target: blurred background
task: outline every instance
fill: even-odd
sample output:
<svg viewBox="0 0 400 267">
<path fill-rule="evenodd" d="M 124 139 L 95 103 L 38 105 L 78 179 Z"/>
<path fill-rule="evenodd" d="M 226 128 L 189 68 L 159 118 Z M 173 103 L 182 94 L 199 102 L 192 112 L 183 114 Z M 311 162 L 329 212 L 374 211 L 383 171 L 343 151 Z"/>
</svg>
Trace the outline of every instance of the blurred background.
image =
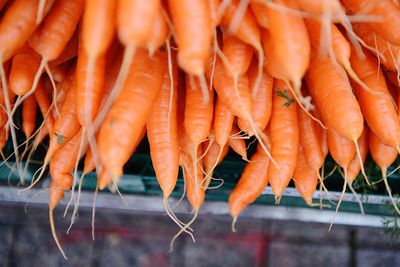
<svg viewBox="0 0 400 267">
<path fill-rule="evenodd" d="M 201 214 L 193 225 L 194 233 L 196 240 L 195 244 L 185 233 L 178 238 L 173 252 L 169 252 L 169 245 L 173 235 L 180 229 L 162 212 L 155 211 L 162 200 L 155 198 L 153 209 L 149 199 L 147 212 L 119 209 L 107 209 L 100 206 L 96 209 L 95 232 L 95 241 L 91 238 L 91 208 L 82 206 L 78 218 L 68 235 L 69 216 L 62 218 L 64 206 L 58 207 L 55 214 L 58 236 L 69 260 L 63 259 L 53 240 L 48 222 L 48 211 L 46 206 L 32 203 L 25 208 L 23 204 L 1 202 L 0 207 L 0 266 L 208 266 L 367 266 L 400 266 L 400 245 L 390 239 L 389 235 L 383 233 L 383 228 L 377 227 L 334 225 L 332 230 L 328 232 L 329 224 L 291 220 L 263 219 L 247 216 L 251 213 L 246 213 L 238 220 L 236 233 L 231 232 L 231 219 L 228 215 Z M 189 213 L 178 214 L 182 220 L 187 221 L 191 218 Z"/>
</svg>

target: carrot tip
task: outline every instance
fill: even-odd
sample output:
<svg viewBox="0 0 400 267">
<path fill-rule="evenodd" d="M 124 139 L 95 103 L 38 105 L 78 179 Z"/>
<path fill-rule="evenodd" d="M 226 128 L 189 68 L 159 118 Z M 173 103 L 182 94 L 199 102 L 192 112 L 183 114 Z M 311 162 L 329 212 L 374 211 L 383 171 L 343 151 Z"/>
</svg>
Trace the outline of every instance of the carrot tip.
<svg viewBox="0 0 400 267">
<path fill-rule="evenodd" d="M 237 216 L 233 217 L 233 218 L 231 226 L 232 232 L 236 232 L 236 227 L 235 227 L 237 219 Z"/>
</svg>

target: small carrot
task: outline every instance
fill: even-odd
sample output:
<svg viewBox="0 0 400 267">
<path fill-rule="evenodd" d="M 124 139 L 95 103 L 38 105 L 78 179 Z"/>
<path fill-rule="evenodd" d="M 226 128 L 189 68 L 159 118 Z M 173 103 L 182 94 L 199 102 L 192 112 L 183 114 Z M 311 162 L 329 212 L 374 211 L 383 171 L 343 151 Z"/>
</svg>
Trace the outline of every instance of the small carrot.
<svg viewBox="0 0 400 267">
<path fill-rule="evenodd" d="M 36 114 L 37 104 L 36 100 L 34 96 L 30 96 L 30 97 L 26 99 L 23 103 L 22 110 L 22 128 L 24 133 L 27 138 L 31 137 L 31 136 L 34 131 L 36 123 Z"/>
<path fill-rule="evenodd" d="M 320 170 L 315 170 L 308 162 L 303 145 L 300 142 L 299 149 L 297 155 L 297 160 L 296 167 L 293 174 L 295 186 L 298 191 L 305 201 L 309 206 L 313 206 L 312 199 L 314 193 L 316 189 L 318 182 L 318 171 Z"/>
<path fill-rule="evenodd" d="M 257 199 L 268 184 L 269 177 L 268 172 L 269 166 L 269 159 L 266 155 L 260 145 L 252 156 L 250 162 L 246 166 L 238 182 L 232 192 L 230 193 L 228 203 L 229 201 L 229 207 L 230 213 L 233 218 L 232 225 L 232 230 L 235 231 L 235 224 L 239 215 L 248 205 L 252 203 Z"/>
<path fill-rule="evenodd" d="M 226 105 L 221 101 L 219 97 L 218 96 L 216 102 L 215 106 L 213 122 L 213 129 L 216 143 L 221 147 L 222 147 L 228 142 L 234 120 L 234 116 Z"/>
<path fill-rule="evenodd" d="M 232 150 L 242 157 L 242 159 L 247 161 L 247 148 L 244 139 L 239 136 L 240 132 L 236 125 L 233 125 L 229 139 L 228 144 L 231 149 L 232 147 Z"/>
<path fill-rule="evenodd" d="M 54 119 L 50 111 L 51 104 L 50 103 L 47 92 L 44 86 L 44 82 L 42 78 L 38 84 L 34 94 L 36 100 L 43 117 L 44 121 L 45 121 L 44 124 L 47 129 L 48 132 L 51 132 L 53 128 L 54 124 Z"/>
</svg>

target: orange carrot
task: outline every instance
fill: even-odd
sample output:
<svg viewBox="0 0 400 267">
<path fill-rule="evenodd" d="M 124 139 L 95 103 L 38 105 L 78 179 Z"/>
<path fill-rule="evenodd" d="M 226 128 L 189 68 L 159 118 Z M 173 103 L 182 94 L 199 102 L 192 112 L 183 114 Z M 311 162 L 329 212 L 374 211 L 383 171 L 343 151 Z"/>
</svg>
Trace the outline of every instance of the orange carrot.
<svg viewBox="0 0 400 267">
<path fill-rule="evenodd" d="M 26 99 L 23 103 L 22 110 L 22 128 L 25 135 L 28 139 L 31 136 L 34 131 L 36 123 L 36 114 L 37 104 L 36 100 L 34 96 L 30 96 L 30 97 Z"/>
<path fill-rule="evenodd" d="M 247 161 L 247 149 L 246 144 L 243 138 L 241 138 L 239 134 L 240 132 L 236 125 L 233 125 L 232 127 L 231 134 L 229 138 L 228 144 L 230 148 L 239 155 L 245 160 Z"/>
<path fill-rule="evenodd" d="M 302 18 L 290 14 L 279 10 L 268 7 L 266 15 L 268 17 L 269 25 L 268 31 L 263 31 L 263 41 L 264 51 L 266 59 L 264 65 L 268 72 L 274 77 L 293 84 L 294 90 L 300 101 L 307 108 L 309 107 L 306 99 L 302 97 L 300 89 L 302 79 L 309 65 L 310 51 L 310 42 L 305 24 Z M 274 3 L 291 8 L 298 8 L 296 1 L 290 0 L 275 0 Z"/>
<path fill-rule="evenodd" d="M 252 117 L 254 121 L 257 128 L 262 132 L 266 128 L 270 118 L 272 105 L 273 78 L 266 72 L 264 70 L 261 80 L 259 84 L 259 88 L 256 95 L 252 94 L 251 98 L 252 104 Z M 249 80 L 249 88 L 254 88 L 257 77 L 258 72 L 257 67 L 257 62 L 253 61 L 247 73 Z M 243 130 L 251 136 L 254 134 L 248 121 L 243 119 L 239 118 L 238 123 L 239 128 Z"/>
<path fill-rule="evenodd" d="M 268 28 L 269 27 L 269 23 L 268 16 L 264 15 L 267 13 L 267 6 L 263 3 L 259 3 L 251 1 L 250 6 L 251 10 L 253 13 L 259 25 L 264 28 Z"/>
<path fill-rule="evenodd" d="M 160 92 L 157 99 L 154 103 L 147 123 L 147 134 L 150 145 L 150 152 L 151 158 L 156 174 L 157 180 L 163 192 L 163 199 L 168 199 L 174 188 L 178 177 L 179 165 L 179 151 L 177 121 L 177 68 L 175 67 L 172 74 L 173 80 L 170 79 L 170 74 L 165 66 L 163 81 Z"/>
<path fill-rule="evenodd" d="M 229 136 L 231 132 L 233 123 L 234 121 L 234 117 L 233 115 L 227 106 L 221 101 L 219 97 L 217 97 L 214 113 L 213 129 L 216 143 L 221 147 L 222 147 L 228 142 Z"/>
<path fill-rule="evenodd" d="M 40 56 L 31 48 L 27 44 L 20 49 L 16 53 L 13 58 L 11 68 L 9 80 L 10 84 L 10 88 L 14 93 L 18 95 L 22 95 L 29 91 L 33 83 L 34 77 L 36 72 L 39 67 L 40 63 Z"/>
<path fill-rule="evenodd" d="M 318 109 L 323 120 L 327 127 L 333 129 L 342 136 L 350 140 L 356 142 L 361 135 L 363 128 L 363 117 L 360 108 L 354 95 L 346 74 L 341 67 L 333 63 L 328 59 L 323 59 L 315 53 L 311 57 L 311 63 L 306 76 L 306 79 L 309 91 Z"/>
<path fill-rule="evenodd" d="M 41 79 L 38 84 L 34 94 L 40 110 L 45 121 L 45 128 L 46 126 L 48 132 L 51 132 L 53 128 L 54 124 L 54 119 L 51 113 L 50 112 L 50 101 L 46 89 L 45 91 L 44 83 L 43 79 Z"/>
<path fill-rule="evenodd" d="M 273 93 L 272 111 L 269 128 L 269 132 L 271 140 L 271 152 L 272 158 L 276 160 L 277 166 L 273 165 L 269 165 L 268 172 L 269 181 L 273 192 L 278 202 L 279 201 L 293 174 L 296 165 L 299 140 L 299 132 L 297 114 L 297 108 L 296 103 L 288 103 L 286 99 L 278 95 L 278 90 Z M 285 92 L 290 95 L 288 86 L 282 80 L 275 80 L 274 87 L 281 92 Z"/>
<path fill-rule="evenodd" d="M 308 162 L 303 145 L 300 142 L 297 156 L 297 160 L 296 167 L 294 171 L 294 180 L 295 186 L 298 191 L 303 198 L 309 206 L 313 206 L 312 199 L 313 195 L 316 189 L 318 182 L 318 170 L 315 170 Z"/>
<path fill-rule="evenodd" d="M 229 150 L 229 146 L 225 145 L 222 147 L 212 140 L 207 142 L 203 143 L 203 151 L 204 151 L 208 150 L 203 159 L 204 171 L 206 175 L 206 180 L 204 184 L 204 188 L 208 188 L 209 184 L 210 184 L 212 175 L 214 170 L 216 166 L 220 164 L 227 154 Z M 207 147 L 210 146 L 209 148 Z"/>
<path fill-rule="evenodd" d="M 379 67 L 375 58 L 367 51 L 365 51 L 365 59 L 363 60 L 353 53 L 352 54 L 350 59 L 353 67 L 358 76 L 375 92 L 380 92 L 381 94 L 377 95 L 361 89 L 359 85 L 354 84 L 353 88 L 355 89 L 361 109 L 370 129 L 384 144 L 395 147 L 400 146 L 400 121 L 395 108 L 392 102 L 390 94 L 386 85 L 385 77 L 383 75 L 379 75 L 377 70 Z M 384 129 L 390 129 L 389 131 Z"/>
<path fill-rule="evenodd" d="M 390 198 L 392 203 L 396 210 L 399 215 L 400 211 L 397 206 L 394 200 L 392 195 L 390 186 L 387 180 L 387 168 L 397 159 L 398 152 L 394 147 L 387 146 L 380 142 L 378 138 L 371 132 L 369 136 L 369 144 L 371 155 L 373 159 L 380 168 L 381 170 L 382 176 L 385 186 Z"/>
<path fill-rule="evenodd" d="M 354 182 L 360 172 L 361 168 L 360 163 L 357 156 L 354 156 L 352 160 L 348 166 L 347 171 L 347 181 L 350 187 L 353 182 Z M 358 140 L 358 144 L 360 149 L 361 156 L 364 163 L 369 150 L 369 144 L 368 146 L 369 138 L 369 130 L 367 126 L 364 126 L 364 129 L 362 134 Z"/>
<path fill-rule="evenodd" d="M 386 40 L 396 45 L 400 45 L 400 37 L 398 34 L 394 33 L 392 29 L 394 28 L 396 29 L 400 27 L 400 8 L 395 5 L 391 0 L 378 1 L 358 0 L 342 0 L 343 4 L 354 13 L 361 13 L 367 15 L 371 15 L 378 16 L 381 20 L 378 22 L 367 22 L 367 24 L 372 30 L 376 32 Z"/>
<path fill-rule="evenodd" d="M 164 15 L 163 17 L 162 7 L 160 6 L 158 10 L 158 13 L 155 18 L 153 22 L 151 33 L 151 34 L 147 42 L 147 48 L 149 52 L 150 55 L 153 55 L 158 49 L 164 45 L 166 40 L 169 33 L 168 27 L 165 20 Z"/>
<path fill-rule="evenodd" d="M 176 33 L 177 41 L 179 49 L 178 52 L 178 65 L 187 73 L 198 77 L 202 76 L 205 70 L 207 61 L 211 53 L 211 47 L 213 34 L 212 23 L 209 10 L 209 1 L 195 0 L 190 1 L 186 0 L 169 0 L 168 3 Z M 193 40 L 197 40 L 194 43 Z"/>
<path fill-rule="evenodd" d="M 256 200 L 256 198 L 260 196 L 262 192 L 268 184 L 269 177 L 268 172 L 269 166 L 269 159 L 266 155 L 261 147 L 258 147 L 256 153 L 252 155 L 251 160 L 246 166 L 238 182 L 233 190 L 230 194 L 229 199 L 229 207 L 230 213 L 233 218 L 232 226 L 232 230 L 235 231 L 234 227 L 237 219 L 240 213 L 250 204 Z"/>
<path fill-rule="evenodd" d="M 122 91 L 118 96 L 102 125 L 99 131 L 98 140 L 98 147 L 101 159 L 107 171 L 116 182 L 121 175 L 123 166 L 135 149 L 138 138 L 151 110 L 152 103 L 156 100 L 162 83 L 164 70 L 164 56 L 158 52 L 151 58 L 148 57 L 146 51 L 142 50 L 138 50 L 130 69 L 129 74 Z M 98 180 L 99 189 L 103 189 L 111 181 L 105 180 Z M 121 131 L 124 133 L 122 136 Z"/>
</svg>

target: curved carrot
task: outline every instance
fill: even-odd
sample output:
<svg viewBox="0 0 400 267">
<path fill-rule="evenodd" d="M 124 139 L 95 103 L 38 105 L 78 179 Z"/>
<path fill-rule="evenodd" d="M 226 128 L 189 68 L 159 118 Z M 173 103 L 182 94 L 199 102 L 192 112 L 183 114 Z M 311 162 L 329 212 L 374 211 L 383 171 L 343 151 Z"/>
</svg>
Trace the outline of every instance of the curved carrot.
<svg viewBox="0 0 400 267">
<path fill-rule="evenodd" d="M 276 160 L 278 166 L 273 165 L 269 165 L 268 170 L 269 183 L 278 202 L 289 182 L 293 174 L 296 165 L 299 140 L 299 132 L 297 114 L 297 104 L 295 103 L 288 104 L 286 99 L 278 95 L 276 90 L 273 95 L 272 107 L 272 111 L 269 128 L 269 132 L 271 140 L 271 157 Z M 274 87 L 281 91 L 291 95 L 288 87 L 282 80 L 275 80 Z"/>
<path fill-rule="evenodd" d="M 235 230 L 234 226 L 237 219 L 240 213 L 250 204 L 256 200 L 268 184 L 269 177 L 268 170 L 271 165 L 269 163 L 269 159 L 261 147 L 258 147 L 256 153 L 252 155 L 251 160 L 246 166 L 238 182 L 233 190 L 229 196 L 229 209 L 230 213 L 233 218 L 232 229 Z"/>
</svg>

